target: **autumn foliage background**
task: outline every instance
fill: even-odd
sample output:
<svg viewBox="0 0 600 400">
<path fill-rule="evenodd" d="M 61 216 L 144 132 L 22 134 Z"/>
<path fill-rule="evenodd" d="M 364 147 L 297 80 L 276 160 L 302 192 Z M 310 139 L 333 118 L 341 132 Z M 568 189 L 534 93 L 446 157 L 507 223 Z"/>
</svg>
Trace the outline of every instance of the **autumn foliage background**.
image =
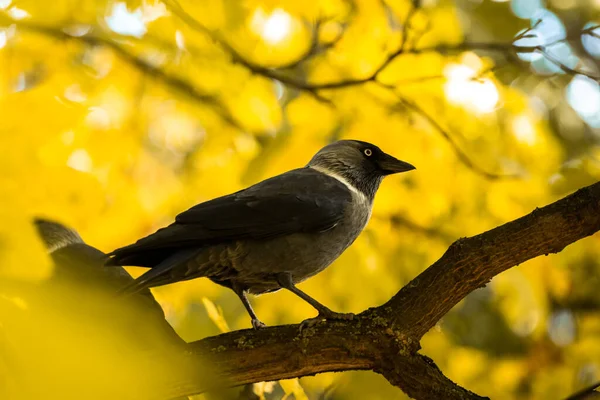
<svg viewBox="0 0 600 400">
<path fill-rule="evenodd" d="M 418 168 L 415 172 L 386 179 L 376 199 L 372 220 L 360 238 L 332 267 L 301 285 L 303 289 L 336 311 L 357 312 L 383 303 L 443 253 L 453 240 L 482 232 L 548 203 L 600 178 L 600 90 L 597 82 L 600 41 L 595 35 L 600 2 L 578 0 L 534 1 L 447 0 L 407 1 L 228 1 L 70 1 L 0 0 L 0 279 L 5 282 L 41 283 L 53 274 L 52 265 L 31 223 L 33 216 L 45 216 L 75 228 L 89 244 L 107 252 L 167 225 L 178 213 L 199 202 L 235 191 L 265 178 L 305 164 L 319 148 L 338 137 L 367 140 Z M 559 255 L 539 258 L 504 273 L 457 305 L 423 340 L 423 349 L 454 382 L 493 399 L 558 399 L 600 379 L 600 280 L 600 244 L 597 236 L 570 246 Z M 241 303 L 231 292 L 202 278 L 153 290 L 172 326 L 187 341 L 251 326 Z M 265 398 L 402 399 L 406 396 L 373 372 L 323 374 L 273 385 L 255 385 L 254 391 Z M 295 323 L 314 315 L 314 309 L 284 290 L 252 299 L 259 317 L 269 325 Z M 16 336 L 37 340 L 51 333 L 6 323 L 34 311 L 25 298 L 0 290 L 0 342 L 8 349 Z M 11 364 L 0 352 L 0 383 L 11 384 Z M 48 310 L 48 326 L 66 323 L 55 310 Z M 65 336 L 57 333 L 52 341 L 70 351 Z M 108 342 L 99 342 L 98 353 L 111 353 Z M 538 46 L 545 51 L 518 51 L 517 46 Z"/>
</svg>

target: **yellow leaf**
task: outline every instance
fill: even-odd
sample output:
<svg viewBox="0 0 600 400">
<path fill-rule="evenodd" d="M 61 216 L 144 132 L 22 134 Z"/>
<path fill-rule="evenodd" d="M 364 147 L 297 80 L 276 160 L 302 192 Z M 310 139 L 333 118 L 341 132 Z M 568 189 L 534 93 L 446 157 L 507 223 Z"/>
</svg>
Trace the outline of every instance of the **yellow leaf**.
<svg viewBox="0 0 600 400">
<path fill-rule="evenodd" d="M 222 332 L 227 332 L 230 330 L 226 321 L 223 315 L 221 308 L 216 306 L 209 298 L 203 297 L 202 300 L 209 317 Z"/>
</svg>

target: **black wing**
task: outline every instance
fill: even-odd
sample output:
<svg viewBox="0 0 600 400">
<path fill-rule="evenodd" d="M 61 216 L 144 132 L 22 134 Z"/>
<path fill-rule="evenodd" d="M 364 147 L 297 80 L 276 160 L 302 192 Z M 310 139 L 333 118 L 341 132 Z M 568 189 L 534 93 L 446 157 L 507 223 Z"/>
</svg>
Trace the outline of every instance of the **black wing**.
<svg viewBox="0 0 600 400">
<path fill-rule="evenodd" d="M 110 265 L 130 265 L 153 266 L 176 251 L 186 248 L 197 247 L 243 239 L 266 239 L 293 233 L 325 231 L 334 227 L 343 217 L 345 208 L 351 200 L 351 194 L 344 184 L 333 178 L 310 168 L 304 168 L 291 171 L 266 180 L 239 192 L 202 203 L 178 215 L 173 224 L 124 248 L 118 249 L 111 253 Z"/>
</svg>

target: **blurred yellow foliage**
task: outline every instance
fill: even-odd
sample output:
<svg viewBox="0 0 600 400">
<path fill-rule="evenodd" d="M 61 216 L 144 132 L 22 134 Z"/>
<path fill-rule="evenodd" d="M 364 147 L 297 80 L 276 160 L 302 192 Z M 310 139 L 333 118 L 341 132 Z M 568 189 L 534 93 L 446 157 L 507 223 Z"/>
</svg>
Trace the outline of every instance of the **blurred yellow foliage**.
<svg viewBox="0 0 600 400">
<path fill-rule="evenodd" d="M 334 138 L 353 138 L 374 142 L 386 151 L 417 166 L 415 174 L 386 179 L 376 199 L 373 218 L 365 233 L 333 266 L 301 287 L 335 310 L 356 312 L 382 303 L 441 255 L 453 239 L 477 234 L 522 215 L 600 177 L 599 148 L 590 149 L 580 163 L 562 164 L 568 158 L 560 140 L 553 134 L 545 114 L 532 105 L 528 95 L 497 77 L 491 69 L 493 62 L 470 51 L 452 53 L 409 51 L 392 61 L 374 80 L 316 91 L 297 86 L 298 80 L 314 85 L 366 79 L 405 41 L 418 48 L 459 44 L 464 36 L 456 7 L 450 0 L 429 1 L 414 14 L 408 31 L 401 24 L 411 12 L 410 0 L 388 2 L 327 0 L 316 2 L 256 0 L 247 1 L 101 0 L 43 2 L 0 0 L 0 279 L 42 281 L 53 275 L 51 264 L 30 222 L 34 216 L 47 216 L 73 226 L 89 244 L 108 252 L 168 224 L 176 214 L 195 204 L 234 191 L 278 173 L 304 165 L 315 151 Z M 571 392 L 600 377 L 598 298 L 599 245 L 597 236 L 572 246 L 560 255 L 535 260 L 497 277 L 489 286 L 466 299 L 424 339 L 423 348 L 449 377 L 478 393 L 498 399 L 546 399 Z M 202 279 L 159 288 L 154 291 L 172 325 L 188 341 L 225 331 L 250 326 L 240 301 L 227 290 Z M 327 391 L 345 398 L 405 398 L 374 373 L 331 374 L 280 382 L 285 398 L 316 398 Z M 254 299 L 258 315 L 269 325 L 297 322 L 314 314 L 312 308 L 285 291 Z M 51 308 L 44 323 L 61 328 L 42 342 L 73 349 L 79 344 L 60 341 L 72 315 L 59 315 Z M 0 321 L 27 313 L 27 303 L 0 288 Z M 272 72 L 310 54 L 309 60 L 282 75 L 293 83 L 273 79 Z M 22 334 L 35 342 L 45 334 L 24 322 Z M 104 340 L 91 356 L 102 358 Z M 311 47 L 317 37 L 325 49 Z M 44 362 L 28 368 L 50 368 Z M 563 310 L 572 319 L 556 317 Z"/>
</svg>

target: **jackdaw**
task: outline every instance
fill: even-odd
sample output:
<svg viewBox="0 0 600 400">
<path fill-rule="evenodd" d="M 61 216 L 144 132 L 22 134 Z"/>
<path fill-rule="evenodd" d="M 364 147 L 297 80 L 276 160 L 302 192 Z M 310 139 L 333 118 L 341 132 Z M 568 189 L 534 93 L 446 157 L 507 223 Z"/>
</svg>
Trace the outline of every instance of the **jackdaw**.
<svg viewBox="0 0 600 400">
<path fill-rule="evenodd" d="M 369 220 L 375 195 L 384 177 L 388 175 L 415 169 L 411 164 L 399 160 L 385 153 L 375 145 L 358 140 L 341 140 L 323 147 L 305 166 L 265 180 L 238 192 L 201 203 L 178 215 L 174 223 L 130 245 L 110 252 L 107 266 L 139 266 L 151 269 L 123 289 L 123 293 L 134 293 L 148 288 L 206 276 L 214 282 L 231 289 L 238 295 L 250 316 L 255 329 L 264 326 L 251 307 L 246 295 L 273 292 L 283 288 L 292 292 L 313 306 L 319 315 L 310 322 L 325 319 L 351 319 L 354 315 L 334 312 L 297 288 L 297 284 L 325 269 L 353 243 Z"/>
</svg>

